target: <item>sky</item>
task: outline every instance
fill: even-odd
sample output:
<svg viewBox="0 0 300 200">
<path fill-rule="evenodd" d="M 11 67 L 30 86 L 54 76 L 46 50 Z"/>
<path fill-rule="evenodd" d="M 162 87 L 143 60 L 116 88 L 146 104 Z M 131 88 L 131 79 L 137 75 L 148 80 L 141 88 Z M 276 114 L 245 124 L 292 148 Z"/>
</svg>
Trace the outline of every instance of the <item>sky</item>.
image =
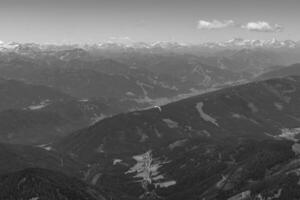
<svg viewBox="0 0 300 200">
<path fill-rule="evenodd" d="M 0 0 L 0 40 L 6 42 L 16 41 L 14 42 L 57 43 L 96 43 L 105 41 L 128 42 L 146 42 L 163 41 L 197 43 L 205 42 L 224 41 L 234 38 L 255 39 L 269 39 L 276 38 L 280 40 L 290 39 L 295 40 L 300 40 L 300 0 Z"/>
</svg>

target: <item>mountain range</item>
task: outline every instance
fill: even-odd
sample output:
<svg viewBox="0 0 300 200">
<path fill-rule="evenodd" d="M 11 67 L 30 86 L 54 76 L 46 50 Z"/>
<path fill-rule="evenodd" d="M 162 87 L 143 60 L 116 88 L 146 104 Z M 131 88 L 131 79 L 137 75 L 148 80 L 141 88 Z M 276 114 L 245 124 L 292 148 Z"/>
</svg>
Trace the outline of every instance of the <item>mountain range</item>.
<svg viewBox="0 0 300 200">
<path fill-rule="evenodd" d="M 120 48 L 127 49 L 125 48 L 144 49 L 158 48 L 165 49 L 171 49 L 190 48 L 194 47 L 223 48 L 255 48 L 259 47 L 272 48 L 294 48 L 299 45 L 299 41 L 287 40 L 283 40 L 281 41 L 274 38 L 270 40 L 255 40 L 239 38 L 234 38 L 228 41 L 212 42 L 208 42 L 196 44 L 183 43 L 162 41 L 156 41 L 151 43 L 141 42 L 118 42 L 120 43 L 110 41 L 102 42 L 98 44 L 84 44 L 80 45 L 76 44 L 57 45 L 53 44 L 39 44 L 29 43 L 24 45 L 20 43 L 14 42 L 10 42 L 6 43 L 4 42 L 0 42 L 0 48 L 4 51 L 13 51 L 11 50 L 19 51 L 28 48 L 32 48 L 42 50 L 47 50 L 56 48 L 57 46 L 61 46 L 61 49 L 67 48 L 69 46 L 83 48 L 81 47 L 90 48 L 90 47 L 97 48 L 101 48 L 105 49 L 110 48 Z"/>
<path fill-rule="evenodd" d="M 299 42 L 274 40 L 266 41 L 235 39 L 225 42 L 194 45 L 160 42 L 151 44 L 143 43 L 128 44 L 108 43 L 89 45 L 49 45 L 10 43 L 0 43 L 0 199 L 19 200 L 76 200 L 112 200 L 162 199 L 167 200 L 199 200 L 300 199 L 299 187 L 300 119 L 299 105 L 300 99 L 300 70 L 298 62 Z"/>
</svg>

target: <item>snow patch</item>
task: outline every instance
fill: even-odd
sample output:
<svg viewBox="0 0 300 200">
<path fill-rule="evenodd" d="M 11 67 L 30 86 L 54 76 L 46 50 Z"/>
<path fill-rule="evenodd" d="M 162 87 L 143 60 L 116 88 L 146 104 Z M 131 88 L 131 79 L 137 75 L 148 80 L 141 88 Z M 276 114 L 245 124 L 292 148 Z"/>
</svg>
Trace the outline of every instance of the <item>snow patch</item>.
<svg viewBox="0 0 300 200">
<path fill-rule="evenodd" d="M 93 125 L 102 120 L 106 118 L 107 116 L 101 113 L 100 115 L 94 115 L 96 116 L 91 119 L 91 124 L 89 125 Z"/>
<path fill-rule="evenodd" d="M 39 200 L 39 197 L 33 197 L 28 200 Z"/>
<path fill-rule="evenodd" d="M 245 200 L 249 198 L 250 198 L 251 194 L 251 191 L 247 190 L 249 191 L 245 191 L 238 194 L 227 199 L 228 200 Z"/>
<path fill-rule="evenodd" d="M 300 144 L 298 143 L 296 143 L 292 145 L 292 149 L 296 155 L 299 155 L 300 153 Z"/>
<path fill-rule="evenodd" d="M 159 175 L 152 178 L 153 181 L 157 181 L 165 178 L 164 177 L 163 175 Z"/>
<path fill-rule="evenodd" d="M 278 189 L 278 190 L 276 194 L 274 194 L 273 198 L 270 199 L 276 198 L 274 199 L 279 198 L 280 198 L 282 192 L 282 188 Z"/>
<path fill-rule="evenodd" d="M 237 119 L 241 119 L 245 117 L 239 114 L 235 113 L 231 115 L 233 116 L 232 117 Z"/>
<path fill-rule="evenodd" d="M 258 108 L 254 105 L 255 104 L 251 102 L 249 103 L 248 104 L 249 109 L 250 108 L 252 113 L 257 113 L 258 112 Z"/>
<path fill-rule="evenodd" d="M 96 152 L 99 153 L 104 153 L 104 145 L 102 143 L 97 149 L 96 147 Z"/>
<path fill-rule="evenodd" d="M 275 102 L 274 105 L 275 106 L 277 110 L 282 111 L 283 109 L 283 105 L 277 102 Z"/>
<path fill-rule="evenodd" d="M 96 174 L 93 178 L 91 182 L 92 185 L 96 185 L 98 181 L 102 174 L 101 173 L 97 173 L 99 174 Z"/>
<path fill-rule="evenodd" d="M 120 159 L 114 159 L 113 161 L 113 165 L 115 165 L 122 162 L 122 160 Z"/>
<path fill-rule="evenodd" d="M 160 183 L 156 183 L 155 186 L 155 187 L 166 188 L 176 184 L 176 181 L 174 180 L 170 180 L 172 181 L 168 181 Z"/>
<path fill-rule="evenodd" d="M 39 104 L 28 106 L 27 109 L 32 110 L 38 110 L 43 108 L 49 105 L 50 104 L 50 100 L 48 99 L 41 101 Z"/>
<path fill-rule="evenodd" d="M 125 95 L 130 96 L 134 96 L 136 95 L 132 92 L 129 91 L 125 93 L 127 94 Z"/>
<path fill-rule="evenodd" d="M 202 119 L 208 122 L 210 122 L 217 126 L 219 126 L 219 124 L 218 124 L 216 119 L 212 118 L 210 115 L 206 114 L 203 110 L 204 103 L 203 102 L 199 102 L 196 106 L 197 109 Z"/>
<path fill-rule="evenodd" d="M 207 137 L 211 137 L 211 135 L 207 130 L 203 130 L 202 133 Z"/>
<path fill-rule="evenodd" d="M 175 148 L 183 146 L 187 141 L 187 139 L 182 139 L 184 140 L 179 140 L 175 142 L 168 145 L 168 147 L 171 151 L 172 150 Z"/>
<path fill-rule="evenodd" d="M 140 137 L 139 143 L 140 142 L 145 142 L 149 137 L 146 133 L 142 132 L 144 131 L 138 127 L 137 128 L 137 133 Z"/>
<path fill-rule="evenodd" d="M 50 145 L 51 144 L 40 144 L 42 145 L 37 145 L 37 147 L 44 149 L 48 151 L 54 150 L 53 149 Z"/>
<path fill-rule="evenodd" d="M 264 132 L 264 134 L 270 137 L 275 138 L 277 137 L 266 132 Z"/>
<path fill-rule="evenodd" d="M 300 128 L 283 128 L 285 129 L 281 129 L 281 133 L 282 132 L 279 136 L 278 134 L 278 137 L 297 142 L 299 140 L 295 138 L 299 133 L 300 135 Z"/>
<path fill-rule="evenodd" d="M 167 124 L 169 128 L 178 128 L 178 123 L 168 118 L 167 119 L 163 119 L 163 121 Z"/>
<path fill-rule="evenodd" d="M 155 134 L 158 138 L 162 138 L 162 136 L 159 131 L 158 131 L 156 127 L 155 126 L 154 131 Z"/>
<path fill-rule="evenodd" d="M 161 173 L 160 175 L 159 169 L 165 164 L 169 162 L 167 161 L 160 161 L 159 159 L 153 158 L 151 149 L 145 153 L 138 155 L 133 156 L 133 158 L 136 162 L 136 164 L 129 169 L 125 174 L 135 174 L 133 177 L 138 179 L 140 183 L 141 182 L 144 189 L 147 190 L 147 185 L 152 184 L 156 186 L 164 187 L 165 186 L 167 187 L 174 184 L 174 182 L 167 181 L 161 182 L 160 181 L 165 179 L 165 178 Z"/>
<path fill-rule="evenodd" d="M 160 106 L 159 106 L 154 106 L 154 108 L 157 108 L 161 113 L 162 109 Z"/>
<path fill-rule="evenodd" d="M 79 102 L 88 102 L 90 100 L 88 99 L 80 99 Z"/>
<path fill-rule="evenodd" d="M 221 188 L 225 185 L 227 180 L 227 176 L 222 175 L 222 176 L 221 180 L 216 183 L 216 187 L 220 189 Z"/>
</svg>

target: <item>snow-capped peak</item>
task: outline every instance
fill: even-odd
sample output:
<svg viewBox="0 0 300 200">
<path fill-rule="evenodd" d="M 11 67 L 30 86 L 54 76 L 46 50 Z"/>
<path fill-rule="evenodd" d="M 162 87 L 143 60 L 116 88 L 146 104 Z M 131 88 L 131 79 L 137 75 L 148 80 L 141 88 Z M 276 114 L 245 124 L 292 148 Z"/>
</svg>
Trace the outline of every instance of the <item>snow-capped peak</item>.
<svg viewBox="0 0 300 200">
<path fill-rule="evenodd" d="M 298 43 L 294 41 L 290 40 L 279 40 L 275 38 L 268 40 L 261 40 L 237 38 L 232 39 L 227 41 L 219 42 L 208 42 L 197 44 L 192 44 L 176 42 L 168 41 L 160 41 L 148 43 L 144 42 L 125 42 L 127 43 L 121 42 L 104 42 L 99 44 L 98 47 L 103 48 L 122 48 L 149 49 L 153 48 L 170 49 L 176 49 L 193 47 L 206 48 L 259 48 L 257 47 L 266 48 L 295 48 Z"/>
<path fill-rule="evenodd" d="M 155 41 L 157 42 L 153 42 L 149 45 L 152 47 L 168 48 L 178 48 L 188 46 L 188 44 L 186 43 L 175 42 L 163 41 Z"/>
<path fill-rule="evenodd" d="M 290 40 L 281 40 L 283 41 L 278 40 L 275 38 L 273 38 L 269 40 L 254 40 L 238 38 L 235 38 L 224 42 L 208 43 L 204 43 L 204 46 L 207 46 L 212 48 L 216 47 L 235 48 L 241 47 L 246 48 L 255 48 L 259 47 L 272 48 L 294 48 L 297 46 L 297 42 Z"/>
<path fill-rule="evenodd" d="M 20 46 L 20 44 L 15 42 L 11 42 L 7 43 L 2 41 L 0 41 L 0 49 L 3 50 L 12 50 Z"/>
<path fill-rule="evenodd" d="M 109 40 L 101 43 L 95 44 L 88 44 L 82 45 L 78 44 L 68 45 L 63 44 L 59 45 L 55 44 L 46 44 L 24 43 L 9 42 L 9 43 L 4 42 L 0 41 L 0 51 L 5 52 L 15 52 L 19 53 L 24 54 L 32 52 L 42 52 L 49 49 L 52 51 L 64 49 L 81 48 L 85 50 L 97 48 L 105 50 L 107 49 L 116 50 L 123 50 L 131 49 L 142 50 L 149 49 L 147 50 L 157 49 L 175 51 L 187 50 L 191 48 L 195 49 L 200 48 L 218 49 L 219 48 L 223 49 L 228 48 L 228 49 L 253 48 L 293 48 L 297 47 L 300 43 L 292 40 L 279 40 L 275 38 L 268 40 L 255 40 L 239 38 L 235 38 L 230 40 L 222 42 L 209 42 L 194 44 L 169 41 L 145 42 L 138 42 L 126 40 L 122 41 Z"/>
</svg>

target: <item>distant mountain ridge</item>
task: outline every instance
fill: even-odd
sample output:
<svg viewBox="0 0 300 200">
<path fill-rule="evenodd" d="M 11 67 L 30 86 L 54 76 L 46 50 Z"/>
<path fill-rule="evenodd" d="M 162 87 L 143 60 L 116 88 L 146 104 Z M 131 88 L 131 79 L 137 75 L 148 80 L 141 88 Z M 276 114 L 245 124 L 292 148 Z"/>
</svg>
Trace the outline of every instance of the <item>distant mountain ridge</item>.
<svg viewBox="0 0 300 200">
<path fill-rule="evenodd" d="M 298 63 L 290 66 L 282 67 L 278 68 L 280 69 L 275 69 L 263 74 L 258 77 L 258 79 L 267 79 L 279 77 L 292 76 L 292 75 L 299 76 L 300 74 L 300 64 Z"/>
<path fill-rule="evenodd" d="M 3 51 L 16 51 L 16 52 L 28 49 L 39 50 L 47 51 L 55 49 L 57 46 L 59 49 L 78 48 L 100 48 L 105 49 L 120 48 L 127 49 L 131 48 L 138 49 L 153 49 L 157 48 L 166 49 L 194 48 L 198 47 L 199 48 L 259 48 L 257 47 L 266 48 L 294 48 L 299 45 L 299 41 L 287 40 L 278 40 L 274 38 L 270 40 L 259 40 L 251 39 L 235 38 L 230 40 L 222 42 L 205 42 L 196 44 L 186 43 L 161 41 L 151 42 L 115 42 L 111 41 L 103 42 L 92 44 L 61 44 L 63 45 L 55 44 L 47 44 L 25 43 L 20 43 L 12 42 L 6 43 L 4 42 L 0 43 L 0 49 Z"/>
</svg>

